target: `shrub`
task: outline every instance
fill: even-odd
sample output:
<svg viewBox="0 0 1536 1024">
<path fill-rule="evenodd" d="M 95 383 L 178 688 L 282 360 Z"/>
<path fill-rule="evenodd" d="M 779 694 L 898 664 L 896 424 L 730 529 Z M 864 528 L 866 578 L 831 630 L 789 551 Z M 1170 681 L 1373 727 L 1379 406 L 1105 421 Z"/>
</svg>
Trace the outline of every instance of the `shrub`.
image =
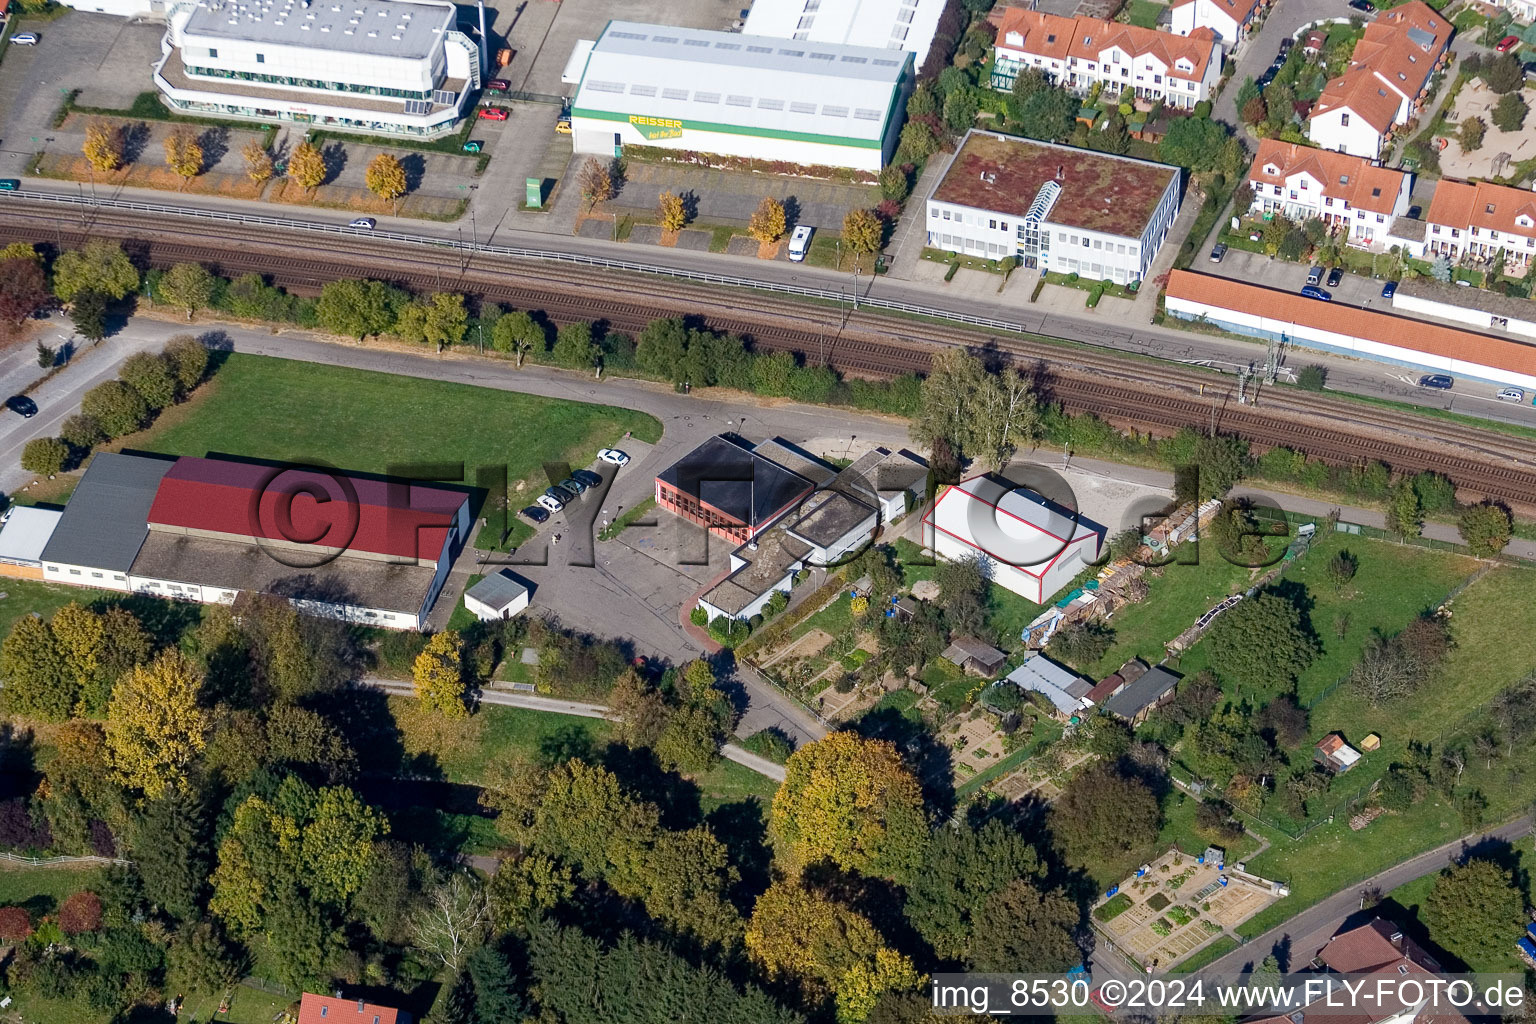
<svg viewBox="0 0 1536 1024">
<path fill-rule="evenodd" d="M 749 629 L 754 631 L 760 627 L 764 620 L 762 614 L 756 613 L 749 617 L 748 622 Z"/>
<path fill-rule="evenodd" d="M 958 262 L 951 262 L 948 267 L 944 276 L 944 280 L 946 283 L 951 281 L 956 274 L 959 268 Z"/>
<path fill-rule="evenodd" d="M 703 607 L 697 606 L 690 613 L 690 620 L 693 625 L 701 627 L 706 627 L 709 623 L 709 617 L 707 612 Z"/>
<path fill-rule="evenodd" d="M 844 694 L 850 693 L 854 689 L 855 683 L 855 677 L 850 674 L 845 674 L 838 678 L 834 685 L 834 689 L 837 693 Z"/>
<path fill-rule="evenodd" d="M 1297 374 L 1297 384 L 1304 389 L 1311 391 L 1323 391 L 1327 377 L 1327 367 L 1315 364 L 1311 364 L 1304 367 Z"/>
<path fill-rule="evenodd" d="M 16 942 L 26 939 L 32 932 L 32 927 L 29 915 L 25 908 L 17 906 L 0 907 L 0 940 L 11 942 Z"/>
<path fill-rule="evenodd" d="M 60 439 L 51 437 L 41 437 L 27 441 L 23 448 L 20 460 L 21 467 L 28 472 L 51 478 L 61 472 L 70 456 L 70 447 Z"/>
<path fill-rule="evenodd" d="M 103 918 L 103 909 L 101 900 L 95 893 L 88 890 L 82 890 L 71 895 L 60 908 L 58 916 L 59 927 L 67 936 L 100 930 Z"/>
</svg>

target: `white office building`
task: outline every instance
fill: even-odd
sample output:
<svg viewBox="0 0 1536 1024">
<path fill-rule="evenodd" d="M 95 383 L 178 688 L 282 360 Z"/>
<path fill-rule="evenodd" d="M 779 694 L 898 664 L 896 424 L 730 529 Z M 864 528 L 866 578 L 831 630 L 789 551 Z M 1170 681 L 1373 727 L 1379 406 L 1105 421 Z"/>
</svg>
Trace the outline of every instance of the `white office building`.
<svg viewBox="0 0 1536 1024">
<path fill-rule="evenodd" d="M 900 50 L 912 53 L 919 68 L 931 45 L 944 4 L 943 0 L 754 0 L 742 31 L 748 35 Z"/>
<path fill-rule="evenodd" d="M 287 122 L 331 130 L 434 137 L 457 129 L 472 94 L 481 86 L 478 45 L 456 29 L 456 6 L 434 0 L 200 0 L 178 3 L 172 11 L 153 78 L 167 105 L 178 111 L 215 117 Z"/>
<path fill-rule="evenodd" d="M 994 260 L 1017 256 L 1023 266 L 1127 284 L 1144 278 L 1178 211 L 1180 170 L 1171 166 L 977 130 L 969 132 L 946 173 L 927 200 L 927 246 Z"/>
<path fill-rule="evenodd" d="M 577 57 L 584 53 L 572 115 L 574 152 L 618 157 L 624 146 L 643 146 L 791 164 L 879 172 L 898 143 L 904 105 L 914 77 L 912 54 L 901 51 L 799 41 L 617 21 L 609 23 L 596 41 L 577 44 Z"/>
</svg>

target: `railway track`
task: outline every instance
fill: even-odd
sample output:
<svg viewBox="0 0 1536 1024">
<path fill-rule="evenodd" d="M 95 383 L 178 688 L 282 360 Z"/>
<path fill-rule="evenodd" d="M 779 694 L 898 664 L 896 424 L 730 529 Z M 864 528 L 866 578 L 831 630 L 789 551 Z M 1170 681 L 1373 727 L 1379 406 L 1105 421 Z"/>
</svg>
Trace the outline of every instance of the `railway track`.
<svg viewBox="0 0 1536 1024">
<path fill-rule="evenodd" d="M 147 227 L 133 217 L 101 211 L 82 229 L 49 208 L 34 210 L 17 203 L 0 231 L 0 240 L 52 241 L 67 248 L 92 237 L 117 237 L 148 265 L 164 267 L 184 260 L 203 263 L 230 277 L 254 271 L 299 294 L 316 295 L 325 282 L 341 277 L 372 276 L 417 291 L 456 290 L 515 308 L 541 310 L 557 323 L 600 318 L 614 329 L 636 332 L 658 316 L 686 314 L 717 330 L 746 335 L 759 350 L 790 350 L 854 375 L 878 378 L 927 370 L 935 350 L 954 345 L 987 350 L 1024 368 L 1043 368 L 1048 395 L 1070 412 L 1091 412 L 1118 426 L 1167 433 L 1210 424 L 1243 436 L 1260 447 L 1283 445 L 1341 466 L 1378 458 L 1399 470 L 1445 472 L 1470 496 L 1502 500 L 1523 509 L 1536 509 L 1536 446 L 1514 437 L 1434 418 L 1286 388 L 1262 389 L 1257 405 L 1238 404 L 1234 379 L 1207 368 L 1178 365 L 1082 343 L 1009 335 L 867 310 L 854 311 L 735 289 L 645 276 L 454 251 L 428 245 L 413 247 L 349 237 L 324 237 L 193 221 Z M 1102 334 L 1123 341 L 1134 337 L 1134 331 L 1110 326 Z"/>
</svg>

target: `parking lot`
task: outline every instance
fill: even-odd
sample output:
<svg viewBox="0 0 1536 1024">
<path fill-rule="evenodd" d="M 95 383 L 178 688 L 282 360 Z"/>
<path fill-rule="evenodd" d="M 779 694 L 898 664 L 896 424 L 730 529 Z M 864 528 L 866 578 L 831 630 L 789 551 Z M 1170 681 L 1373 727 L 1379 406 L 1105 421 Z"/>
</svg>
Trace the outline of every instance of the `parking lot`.
<svg viewBox="0 0 1536 1024">
<path fill-rule="evenodd" d="M 1220 264 L 1213 264 L 1203 256 L 1191 269 L 1250 283 L 1260 283 L 1265 286 L 1297 292 L 1306 284 L 1311 264 L 1293 263 L 1238 249 L 1230 249 Z M 1332 295 L 1332 301 L 1366 308 L 1391 310 L 1391 302 L 1380 297 L 1384 281 L 1346 272 L 1337 286 L 1329 287 L 1326 283 L 1327 271 L 1320 286 Z"/>
</svg>

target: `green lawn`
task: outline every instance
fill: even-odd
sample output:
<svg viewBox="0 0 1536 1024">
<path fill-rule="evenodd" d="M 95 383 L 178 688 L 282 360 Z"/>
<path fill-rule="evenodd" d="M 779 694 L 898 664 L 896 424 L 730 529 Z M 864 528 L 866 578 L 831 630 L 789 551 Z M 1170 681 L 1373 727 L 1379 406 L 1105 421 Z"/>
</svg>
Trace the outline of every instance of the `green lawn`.
<svg viewBox="0 0 1536 1024">
<path fill-rule="evenodd" d="M 1131 24 L 1146 28 L 1156 28 L 1159 16 L 1166 8 L 1163 4 L 1155 3 L 1150 0 L 1130 0 L 1128 19 Z"/>
<path fill-rule="evenodd" d="M 65 865 L 41 867 L 26 866 L 7 861 L 0 861 L 0 906 L 25 905 L 34 918 L 44 914 L 53 914 L 64 899 L 78 891 L 99 885 L 104 870 L 98 865 L 79 866 Z"/>
<path fill-rule="evenodd" d="M 465 730 L 468 742 L 439 745 L 437 755 L 444 777 L 451 782 L 479 784 L 485 766 L 517 754 L 537 755 L 542 751 L 577 748 L 583 745 L 600 745 L 606 741 L 611 726 L 605 720 L 510 707 L 483 705 L 475 716 L 476 726 Z M 398 719 L 408 711 L 402 704 L 416 704 L 412 697 L 391 697 L 390 704 Z"/>
<path fill-rule="evenodd" d="M 749 800 L 757 800 L 766 808 L 772 801 L 780 783 L 745 766 L 729 760 L 722 758 L 715 767 L 695 780 L 701 791 L 700 806 L 706 814 L 723 805 L 737 803 Z"/>
<path fill-rule="evenodd" d="M 2 579 L 0 583 L 0 593 L 6 595 L 0 601 L 0 636 L 8 635 L 14 623 L 24 616 L 34 612 L 48 619 L 59 608 L 72 601 L 89 604 L 98 599 L 109 601 L 114 596 L 113 592 L 85 590 L 81 588 L 20 579 Z"/>
<path fill-rule="evenodd" d="M 1441 731 L 1465 725 L 1493 695 L 1536 670 L 1536 570 L 1504 568 L 1479 579 L 1453 602 L 1453 635 L 1457 643 L 1439 680 L 1397 707 L 1376 713 L 1354 702 L 1355 728 L 1370 729 L 1386 721 L 1388 712 L 1421 740 L 1439 743 Z M 1293 893 L 1242 926 L 1242 933 L 1250 937 L 1286 919 L 1328 895 L 1422 851 L 1469 833 L 1456 808 L 1436 790 L 1401 813 L 1384 815 L 1360 832 L 1351 831 L 1344 819 L 1319 826 L 1298 841 L 1273 833 L 1271 847 L 1248 864 L 1257 875 L 1289 881 Z M 1513 758 L 1488 766 L 1478 758 L 1469 758 L 1463 779 L 1463 789 L 1479 789 L 1489 801 L 1485 821 L 1497 822 L 1528 808 L 1536 789 L 1536 779 L 1520 774 Z M 1383 750 L 1367 757 L 1366 764 L 1340 780 L 1347 789 L 1368 782 L 1374 762 L 1386 763 L 1407 744 L 1405 735 L 1383 733 Z M 1348 691 L 1339 691 L 1340 708 L 1351 704 Z M 1331 703 L 1324 702 L 1313 714 L 1327 716 Z"/>
<path fill-rule="evenodd" d="M 1196 833 L 1195 824 L 1199 800 L 1175 788 L 1164 803 L 1164 820 L 1156 845 L 1161 852 L 1171 845 L 1177 845 L 1181 851 L 1191 855 L 1201 854 L 1214 841 Z M 1251 855 L 1259 846 L 1259 841 L 1246 833 L 1242 839 L 1233 842 L 1217 843 L 1225 849 L 1228 862 L 1235 863 Z"/>
<path fill-rule="evenodd" d="M 547 487 L 543 466 L 549 463 L 585 466 L 599 448 L 619 442 L 627 430 L 648 443 L 660 439 L 661 425 L 655 418 L 632 410 L 530 396 L 473 386 L 250 355 L 231 354 L 192 402 L 168 411 L 149 431 L 132 439 L 134 447 L 173 454 L 202 455 L 213 453 L 286 461 L 309 461 L 367 473 L 413 475 L 428 467 L 463 468 L 462 482 L 473 487 L 490 481 L 479 475 L 505 468 L 512 495 L 510 513 Z"/>
<path fill-rule="evenodd" d="M 1109 651 L 1095 664 L 1082 666 L 1084 676 L 1100 680 L 1130 659 L 1138 656 L 1152 665 L 1162 661 L 1165 655 L 1165 643 L 1193 625 L 1204 612 L 1230 594 L 1247 588 L 1262 571 L 1232 564 L 1218 554 L 1214 540 L 1206 539 L 1197 544 L 1185 544 L 1176 551 L 1174 562 L 1144 574 L 1150 588 L 1145 599 L 1118 612 L 1112 622 L 1116 637 Z"/>
</svg>

